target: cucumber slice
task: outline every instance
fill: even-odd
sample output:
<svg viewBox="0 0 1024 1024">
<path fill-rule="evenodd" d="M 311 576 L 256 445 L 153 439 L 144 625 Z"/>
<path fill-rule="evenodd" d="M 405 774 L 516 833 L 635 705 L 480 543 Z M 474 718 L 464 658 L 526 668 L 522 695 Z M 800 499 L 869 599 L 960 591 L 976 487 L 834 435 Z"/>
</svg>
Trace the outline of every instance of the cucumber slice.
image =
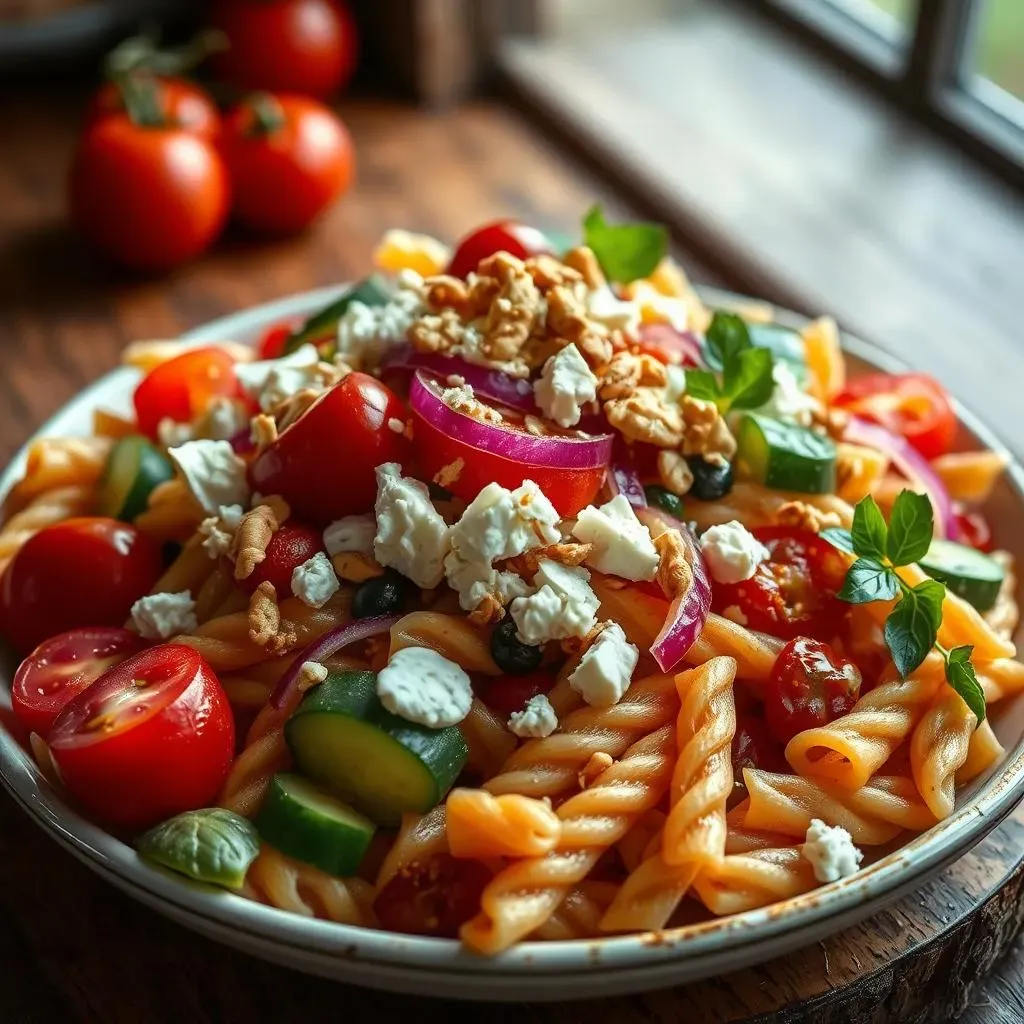
<svg viewBox="0 0 1024 1024">
<path fill-rule="evenodd" d="M 438 730 L 412 723 L 387 711 L 377 697 L 375 672 L 335 672 L 306 696 L 285 727 L 285 736 L 298 769 L 381 825 L 396 826 L 405 812 L 424 813 L 438 804 L 456 779 L 468 756 L 468 748 L 457 726 Z"/>
<path fill-rule="evenodd" d="M 324 336 L 332 332 L 351 303 L 358 301 L 368 306 L 378 306 L 386 304 L 392 295 L 386 280 L 378 275 L 371 275 L 348 290 L 336 300 L 306 321 L 303 326 L 292 334 L 284 346 L 283 355 L 289 355 L 306 343 L 324 339 Z"/>
<path fill-rule="evenodd" d="M 742 475 L 775 489 L 816 494 L 833 492 L 835 488 L 836 447 L 831 439 L 794 424 L 784 423 L 756 413 L 747 413 L 741 419 L 737 435 L 737 465 Z"/>
<path fill-rule="evenodd" d="M 804 342 L 799 332 L 775 323 L 758 323 L 745 321 L 751 342 L 755 346 L 769 350 L 775 359 L 784 361 L 790 368 L 801 387 L 806 387 L 808 376 Z M 705 357 L 711 370 L 721 371 L 722 366 L 706 350 Z"/>
<path fill-rule="evenodd" d="M 286 773 L 273 776 L 255 823 L 261 837 L 272 846 L 286 854 L 338 877 L 348 877 L 356 873 L 376 829 L 373 822 L 298 775 Z"/>
<path fill-rule="evenodd" d="M 149 495 L 156 486 L 173 478 L 174 470 L 168 458 L 145 437 L 132 435 L 121 439 L 111 449 L 99 486 L 98 510 L 101 515 L 130 522 L 147 507 Z"/>
<path fill-rule="evenodd" d="M 999 563 L 980 551 L 952 541 L 937 539 L 932 542 L 927 555 L 919 561 L 921 568 L 930 576 L 944 583 L 951 592 L 961 597 L 981 612 L 988 611 L 994 606 L 1005 578 L 1005 570 Z"/>
</svg>

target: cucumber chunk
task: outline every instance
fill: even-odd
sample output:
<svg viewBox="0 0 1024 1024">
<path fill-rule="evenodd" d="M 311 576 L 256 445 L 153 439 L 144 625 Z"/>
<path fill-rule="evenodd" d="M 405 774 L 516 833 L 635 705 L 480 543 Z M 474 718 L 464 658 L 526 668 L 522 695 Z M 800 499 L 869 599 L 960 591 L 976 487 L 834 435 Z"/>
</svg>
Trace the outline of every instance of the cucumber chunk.
<svg viewBox="0 0 1024 1024">
<path fill-rule="evenodd" d="M 357 301 L 369 306 L 380 306 L 386 304 L 392 295 L 385 279 L 377 275 L 371 275 L 343 293 L 339 298 L 311 317 L 296 331 L 288 339 L 283 350 L 283 355 L 289 355 L 306 343 L 324 339 L 325 335 L 330 334 L 353 302 Z"/>
<path fill-rule="evenodd" d="M 373 822 L 300 776 L 292 773 L 281 773 L 273 777 L 255 823 L 261 837 L 279 851 L 338 877 L 347 877 L 356 873 L 376 829 Z"/>
<path fill-rule="evenodd" d="M 1005 578 L 1005 570 L 1000 564 L 987 555 L 973 548 L 949 540 L 937 539 L 932 542 L 927 554 L 920 562 L 920 566 L 929 576 L 944 583 L 951 592 L 961 597 L 981 612 L 988 611 L 994 606 Z"/>
<path fill-rule="evenodd" d="M 110 452 L 99 486 L 98 510 L 101 515 L 129 522 L 146 509 L 150 493 L 156 486 L 173 478 L 174 470 L 168 458 L 144 436 L 132 435 L 118 440 Z"/>
<path fill-rule="evenodd" d="M 836 446 L 831 439 L 794 424 L 784 423 L 756 413 L 747 413 L 741 419 L 737 435 L 737 466 L 743 475 L 774 489 L 817 494 L 834 492 L 835 486 Z"/>
<path fill-rule="evenodd" d="M 299 771 L 382 826 L 396 826 L 405 812 L 424 813 L 438 804 L 456 779 L 469 754 L 459 728 L 432 729 L 408 721 L 387 711 L 377 697 L 375 672 L 333 672 L 306 696 L 285 726 L 285 737 Z"/>
<path fill-rule="evenodd" d="M 776 323 L 748 323 L 748 330 L 752 344 L 770 351 L 774 357 L 787 363 L 802 387 L 806 384 L 808 375 L 806 362 L 804 341 L 800 334 L 796 331 Z"/>
</svg>

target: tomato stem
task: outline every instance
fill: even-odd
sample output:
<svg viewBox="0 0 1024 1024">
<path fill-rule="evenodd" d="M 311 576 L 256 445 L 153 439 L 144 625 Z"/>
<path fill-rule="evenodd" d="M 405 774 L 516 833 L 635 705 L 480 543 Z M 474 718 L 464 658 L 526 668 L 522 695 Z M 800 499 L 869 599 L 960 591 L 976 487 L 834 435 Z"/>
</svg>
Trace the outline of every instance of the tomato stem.
<svg viewBox="0 0 1024 1024">
<path fill-rule="evenodd" d="M 120 93 L 125 110 L 132 123 L 140 127 L 153 128 L 167 127 L 168 122 L 160 103 L 160 91 L 156 79 L 146 72 L 117 74 L 113 80 Z"/>
<path fill-rule="evenodd" d="M 153 75 L 167 77 L 186 76 L 213 53 L 226 49 L 229 43 L 223 33 L 210 28 L 199 33 L 182 46 L 160 50 L 158 30 L 148 26 L 139 35 L 126 39 L 107 54 L 103 66 L 105 76 L 115 81 L 120 76 L 133 72 L 146 71 Z"/>
<path fill-rule="evenodd" d="M 254 94 L 247 100 L 247 104 L 252 112 L 252 121 L 246 133 L 254 136 L 271 134 L 282 128 L 285 123 L 285 113 L 277 98 L 268 93 L 262 92 Z"/>
</svg>

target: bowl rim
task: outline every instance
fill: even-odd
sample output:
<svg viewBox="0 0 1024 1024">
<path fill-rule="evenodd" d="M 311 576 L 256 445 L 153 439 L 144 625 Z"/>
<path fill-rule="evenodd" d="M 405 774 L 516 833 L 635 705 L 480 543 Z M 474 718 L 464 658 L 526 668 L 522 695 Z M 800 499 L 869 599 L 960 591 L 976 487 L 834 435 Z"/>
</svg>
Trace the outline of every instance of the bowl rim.
<svg viewBox="0 0 1024 1024">
<path fill-rule="evenodd" d="M 292 952 L 340 957 L 386 968 L 501 979 L 524 975 L 586 976 L 609 970 L 630 973 L 684 959 L 714 961 L 775 937 L 781 941 L 801 930 L 820 929 L 832 918 L 840 928 L 919 885 L 928 876 L 986 837 L 1024 796 L 1024 733 L 980 789 L 949 817 L 851 877 L 759 910 L 656 932 L 557 942 L 522 942 L 496 958 L 483 958 L 461 947 L 457 941 L 410 936 L 301 917 L 187 879 L 142 861 L 131 847 L 84 818 L 47 782 L 29 754 L 0 722 L 0 781 L 31 818 L 86 864 L 140 898 L 139 889 L 149 897 L 143 902 L 170 904 L 179 919 L 200 917 L 215 931 L 238 929 L 265 942 L 287 945 Z M 180 335 L 186 348 L 242 335 L 247 337 L 280 320 L 312 312 L 342 291 L 344 284 L 309 290 L 220 317 Z M 56 431 L 82 407 L 95 408 L 101 395 L 120 385 L 126 388 L 138 372 L 121 366 L 90 384 L 44 423 L 20 449 L 0 475 L 0 497 L 5 495 L 21 472 L 29 445 L 37 438 Z M 985 445 L 1008 456 L 1007 480 L 1024 505 L 1024 467 L 984 422 L 954 398 L 959 420 Z M 842 331 L 843 350 L 881 369 L 895 373 L 909 368 L 901 360 L 877 346 Z M 701 298 L 715 308 L 735 308 L 760 301 L 714 288 L 698 288 Z M 773 321 L 797 329 L 809 318 L 773 306 Z M 764 959 L 778 953 L 770 946 Z"/>
</svg>

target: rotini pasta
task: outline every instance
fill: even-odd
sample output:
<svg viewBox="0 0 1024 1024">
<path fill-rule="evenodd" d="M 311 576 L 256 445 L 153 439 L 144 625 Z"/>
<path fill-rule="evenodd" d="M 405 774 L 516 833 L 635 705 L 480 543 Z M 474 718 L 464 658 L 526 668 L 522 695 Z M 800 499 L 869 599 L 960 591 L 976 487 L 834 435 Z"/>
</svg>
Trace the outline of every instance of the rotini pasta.
<svg viewBox="0 0 1024 1024">
<path fill-rule="evenodd" d="M 911 739 L 910 753 L 913 776 L 922 798 L 938 819 L 944 819 L 952 813 L 955 796 L 955 776 L 967 760 L 971 737 L 976 730 L 977 720 L 964 701 L 954 690 L 944 686 L 917 726 Z"/>
</svg>

